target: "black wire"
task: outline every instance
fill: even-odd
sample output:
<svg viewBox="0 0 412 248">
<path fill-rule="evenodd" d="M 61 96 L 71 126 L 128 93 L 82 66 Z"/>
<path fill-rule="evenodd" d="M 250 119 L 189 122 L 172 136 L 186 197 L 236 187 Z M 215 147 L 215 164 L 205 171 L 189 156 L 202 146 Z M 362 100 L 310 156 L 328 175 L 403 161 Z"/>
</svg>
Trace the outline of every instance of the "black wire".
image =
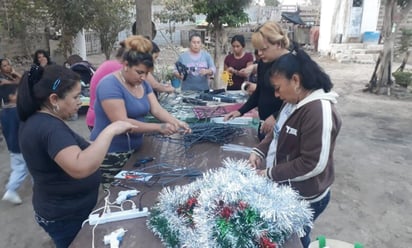
<svg viewBox="0 0 412 248">
<path fill-rule="evenodd" d="M 197 123 L 191 125 L 192 133 L 184 135 L 184 147 L 188 148 L 192 147 L 194 144 L 206 142 L 211 142 L 221 144 L 228 143 L 232 141 L 234 137 L 244 134 L 244 128 L 242 128 L 231 125 L 215 123 Z"/>
</svg>

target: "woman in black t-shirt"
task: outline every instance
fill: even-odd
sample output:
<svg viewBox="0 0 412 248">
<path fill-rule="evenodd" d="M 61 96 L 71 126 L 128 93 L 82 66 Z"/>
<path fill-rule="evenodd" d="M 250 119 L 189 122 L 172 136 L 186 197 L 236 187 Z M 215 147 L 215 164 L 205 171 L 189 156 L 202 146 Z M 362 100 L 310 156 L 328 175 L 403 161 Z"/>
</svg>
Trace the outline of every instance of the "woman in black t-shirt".
<svg viewBox="0 0 412 248">
<path fill-rule="evenodd" d="M 129 123 L 121 121 L 115 122 L 104 129 L 92 144 L 74 132 L 64 121 L 76 113 L 81 104 L 80 97 L 81 88 L 79 75 L 67 68 L 57 65 L 50 65 L 46 67 L 33 66 L 30 71 L 24 75 L 20 84 L 17 103 L 18 116 L 22 122 L 19 134 L 19 144 L 24 158 L 27 162 L 27 166 L 33 178 L 33 204 L 36 220 L 52 238 L 57 248 L 67 248 L 80 230 L 82 222 L 86 220 L 97 202 L 98 190 L 100 183 L 100 174 L 99 167 L 107 151 L 113 137 L 124 132 L 135 132 L 137 127 Z"/>
</svg>

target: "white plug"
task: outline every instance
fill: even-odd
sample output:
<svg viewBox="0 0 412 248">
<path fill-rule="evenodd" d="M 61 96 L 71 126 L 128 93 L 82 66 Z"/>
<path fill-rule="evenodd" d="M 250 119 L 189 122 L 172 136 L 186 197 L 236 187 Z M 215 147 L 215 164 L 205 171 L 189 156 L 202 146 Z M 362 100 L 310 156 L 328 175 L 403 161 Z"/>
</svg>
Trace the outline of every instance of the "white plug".
<svg viewBox="0 0 412 248">
<path fill-rule="evenodd" d="M 104 236 L 104 244 L 106 245 L 110 244 L 110 248 L 119 248 L 120 242 L 122 239 L 126 231 L 125 229 L 121 228 L 120 228 L 116 230 L 107 235 Z"/>
<path fill-rule="evenodd" d="M 130 198 L 133 196 L 135 196 L 140 192 L 137 190 L 124 190 L 126 191 L 121 191 L 118 193 L 118 197 L 117 197 L 115 202 L 120 205 L 121 203 Z"/>
</svg>

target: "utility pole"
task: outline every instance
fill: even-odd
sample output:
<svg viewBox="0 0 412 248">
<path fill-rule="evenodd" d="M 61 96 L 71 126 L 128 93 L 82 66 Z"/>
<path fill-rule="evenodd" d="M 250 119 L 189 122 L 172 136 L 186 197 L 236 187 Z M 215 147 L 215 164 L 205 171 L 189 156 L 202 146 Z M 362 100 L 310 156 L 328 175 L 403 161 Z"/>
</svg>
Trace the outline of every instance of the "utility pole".
<svg viewBox="0 0 412 248">
<path fill-rule="evenodd" d="M 136 6 L 136 34 L 144 35 L 145 36 L 149 36 L 151 40 L 153 38 L 152 29 L 152 0 L 135 0 Z"/>
</svg>

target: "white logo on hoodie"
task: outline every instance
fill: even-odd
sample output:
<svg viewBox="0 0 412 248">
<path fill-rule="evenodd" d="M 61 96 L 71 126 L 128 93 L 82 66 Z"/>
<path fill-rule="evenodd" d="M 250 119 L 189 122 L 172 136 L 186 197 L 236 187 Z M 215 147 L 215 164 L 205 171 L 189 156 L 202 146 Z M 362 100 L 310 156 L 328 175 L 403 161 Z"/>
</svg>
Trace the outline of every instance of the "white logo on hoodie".
<svg viewBox="0 0 412 248">
<path fill-rule="evenodd" d="M 297 129 L 295 129 L 287 125 L 286 126 L 286 133 L 291 134 L 297 136 Z"/>
</svg>

